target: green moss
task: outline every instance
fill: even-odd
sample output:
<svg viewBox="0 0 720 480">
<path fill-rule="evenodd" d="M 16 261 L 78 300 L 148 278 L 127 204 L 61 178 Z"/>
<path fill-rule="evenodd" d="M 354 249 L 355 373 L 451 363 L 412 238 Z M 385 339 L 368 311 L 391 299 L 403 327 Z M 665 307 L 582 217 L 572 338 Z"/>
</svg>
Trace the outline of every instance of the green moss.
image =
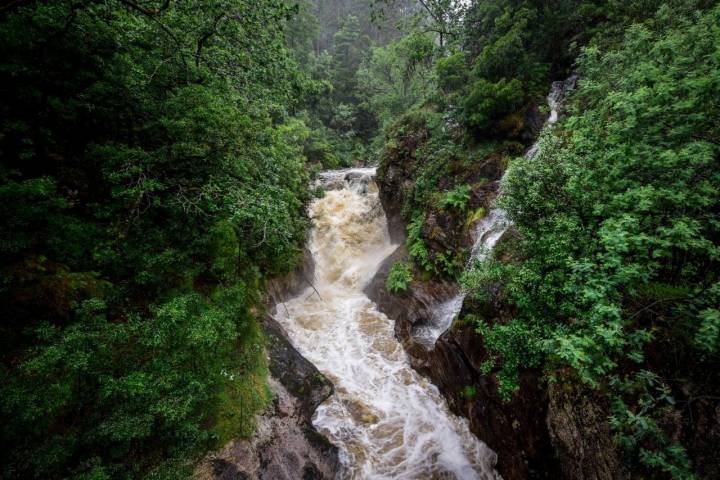
<svg viewBox="0 0 720 480">
<path fill-rule="evenodd" d="M 471 192 L 472 190 L 470 185 L 459 185 L 453 189 L 444 193 L 437 204 L 439 208 L 444 210 L 453 209 L 459 211 L 464 211 L 471 196 Z"/>
<path fill-rule="evenodd" d="M 475 223 L 485 217 L 487 213 L 485 207 L 480 207 L 476 209 L 469 212 L 466 219 L 465 224 L 465 228 L 466 230 Z"/>
<path fill-rule="evenodd" d="M 461 398 L 462 398 L 469 401 L 473 400 L 477 395 L 477 388 L 473 385 L 465 385 L 460 393 Z"/>
</svg>

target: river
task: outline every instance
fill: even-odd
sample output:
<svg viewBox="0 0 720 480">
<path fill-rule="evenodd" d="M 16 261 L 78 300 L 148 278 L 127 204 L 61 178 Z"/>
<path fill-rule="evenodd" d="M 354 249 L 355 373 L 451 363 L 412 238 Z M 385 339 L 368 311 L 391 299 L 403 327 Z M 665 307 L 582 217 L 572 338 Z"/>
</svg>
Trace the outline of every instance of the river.
<svg viewBox="0 0 720 480">
<path fill-rule="evenodd" d="M 321 173 L 317 182 L 326 190 L 325 195 L 311 202 L 310 213 L 313 223 L 309 244 L 315 263 L 314 287 L 309 287 L 301 294 L 277 307 L 275 314 L 297 349 L 335 384 L 335 393 L 319 407 L 313 419 L 316 428 L 339 447 L 342 466 L 341 478 L 364 479 L 499 479 L 494 470 L 496 455 L 469 431 L 467 421 L 452 414 L 437 388 L 412 368 L 405 352 L 393 333 L 393 321 L 379 311 L 363 292 L 383 261 L 397 247 L 391 243 L 385 216 L 379 201 L 374 168 L 363 168 Z"/>
</svg>

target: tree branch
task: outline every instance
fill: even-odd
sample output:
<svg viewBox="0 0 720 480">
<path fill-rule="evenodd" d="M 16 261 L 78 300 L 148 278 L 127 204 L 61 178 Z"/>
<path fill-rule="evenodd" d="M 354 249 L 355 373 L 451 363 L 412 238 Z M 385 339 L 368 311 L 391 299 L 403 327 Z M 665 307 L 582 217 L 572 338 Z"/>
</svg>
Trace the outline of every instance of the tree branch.
<svg viewBox="0 0 720 480">
<path fill-rule="evenodd" d="M 120 2 L 137 10 L 146 15 L 155 15 L 165 10 L 169 7 L 170 0 L 166 0 L 161 6 L 156 9 L 149 9 L 129 0 L 120 0 Z"/>
<path fill-rule="evenodd" d="M 225 17 L 225 13 L 221 13 L 214 19 L 213 24 L 211 29 L 206 33 L 198 40 L 197 47 L 195 55 L 196 63 L 196 67 L 199 67 L 202 49 L 206 41 L 212 37 L 213 35 L 217 33 L 217 28 L 221 20 Z"/>
<path fill-rule="evenodd" d="M 157 14 L 166 9 L 169 5 L 169 0 L 166 0 L 165 4 L 158 9 L 154 10 L 151 10 L 141 6 L 130 0 L 117 0 L 122 4 L 141 13 L 153 21 L 175 42 L 178 47 L 182 47 L 182 44 L 172 31 L 156 17 Z"/>
</svg>

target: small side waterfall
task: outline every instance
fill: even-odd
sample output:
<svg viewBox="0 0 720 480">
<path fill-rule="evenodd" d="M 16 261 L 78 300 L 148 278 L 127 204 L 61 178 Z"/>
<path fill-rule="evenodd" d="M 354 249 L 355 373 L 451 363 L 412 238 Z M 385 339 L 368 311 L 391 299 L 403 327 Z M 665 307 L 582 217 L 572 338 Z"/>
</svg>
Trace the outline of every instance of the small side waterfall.
<svg viewBox="0 0 720 480">
<path fill-rule="evenodd" d="M 470 432 L 467 420 L 453 415 L 437 388 L 413 369 L 402 346 L 395 337 L 392 320 L 380 312 L 363 291 L 383 261 L 397 247 L 391 243 L 384 212 L 379 201 L 374 169 L 350 169 L 319 174 L 319 183 L 327 192 L 311 204 L 310 212 L 313 222 L 309 245 L 316 263 L 315 286 L 276 308 L 276 319 L 283 325 L 295 347 L 335 384 L 335 393 L 319 407 L 312 423 L 339 448 L 344 469 L 340 478 L 375 479 L 500 479 L 494 469 L 496 455 Z"/>
<path fill-rule="evenodd" d="M 467 265 L 469 268 L 477 261 L 484 261 L 491 252 L 497 242 L 511 225 L 505 211 L 499 208 L 494 208 L 479 222 L 473 234 L 474 242 Z M 430 325 L 417 328 L 414 333 L 416 339 L 431 348 L 440 336 L 450 327 L 461 311 L 467 292 L 461 290 L 456 296 L 437 305 Z M 546 121 L 545 128 L 550 128 L 559 120 L 559 111 L 566 93 L 574 88 L 578 77 L 574 75 L 563 81 L 557 81 L 552 83 L 550 92 L 547 97 L 547 102 L 550 109 L 550 115 Z M 525 158 L 532 158 L 537 154 L 539 147 L 539 141 L 536 141 L 526 153 Z M 501 195 L 503 178 L 500 182 L 498 195 Z"/>
<path fill-rule="evenodd" d="M 499 208 L 495 208 L 488 213 L 478 224 L 473 233 L 474 243 L 465 268 L 470 268 L 476 260 L 483 261 L 489 254 L 497 242 L 509 227 L 510 223 L 505 211 Z M 431 325 L 419 326 L 413 330 L 413 337 L 427 347 L 432 348 L 439 337 L 450 327 L 462 308 L 467 293 L 461 290 L 458 294 L 448 300 L 437 305 L 433 310 L 433 317 Z"/>
</svg>

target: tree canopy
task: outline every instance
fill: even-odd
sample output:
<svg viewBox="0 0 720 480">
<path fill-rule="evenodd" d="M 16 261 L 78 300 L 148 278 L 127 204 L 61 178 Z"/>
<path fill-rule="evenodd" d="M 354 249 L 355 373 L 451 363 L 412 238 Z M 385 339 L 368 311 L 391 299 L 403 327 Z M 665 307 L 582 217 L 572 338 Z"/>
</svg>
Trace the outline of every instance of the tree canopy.
<svg viewBox="0 0 720 480">
<path fill-rule="evenodd" d="M 108 0 L 104 1 L 39 1 L 8 6 L 0 18 L 1 86 L 0 156 L 2 299 L 2 475 L 6 478 L 103 478 L 147 475 L 173 477 L 197 451 L 252 431 L 252 414 L 267 402 L 262 341 L 257 322 L 263 278 L 290 270 L 297 262 L 306 231 L 307 172 L 303 155 L 304 129 L 285 118 L 302 83 L 282 33 L 293 11 L 280 1 L 139 2 Z"/>
</svg>

